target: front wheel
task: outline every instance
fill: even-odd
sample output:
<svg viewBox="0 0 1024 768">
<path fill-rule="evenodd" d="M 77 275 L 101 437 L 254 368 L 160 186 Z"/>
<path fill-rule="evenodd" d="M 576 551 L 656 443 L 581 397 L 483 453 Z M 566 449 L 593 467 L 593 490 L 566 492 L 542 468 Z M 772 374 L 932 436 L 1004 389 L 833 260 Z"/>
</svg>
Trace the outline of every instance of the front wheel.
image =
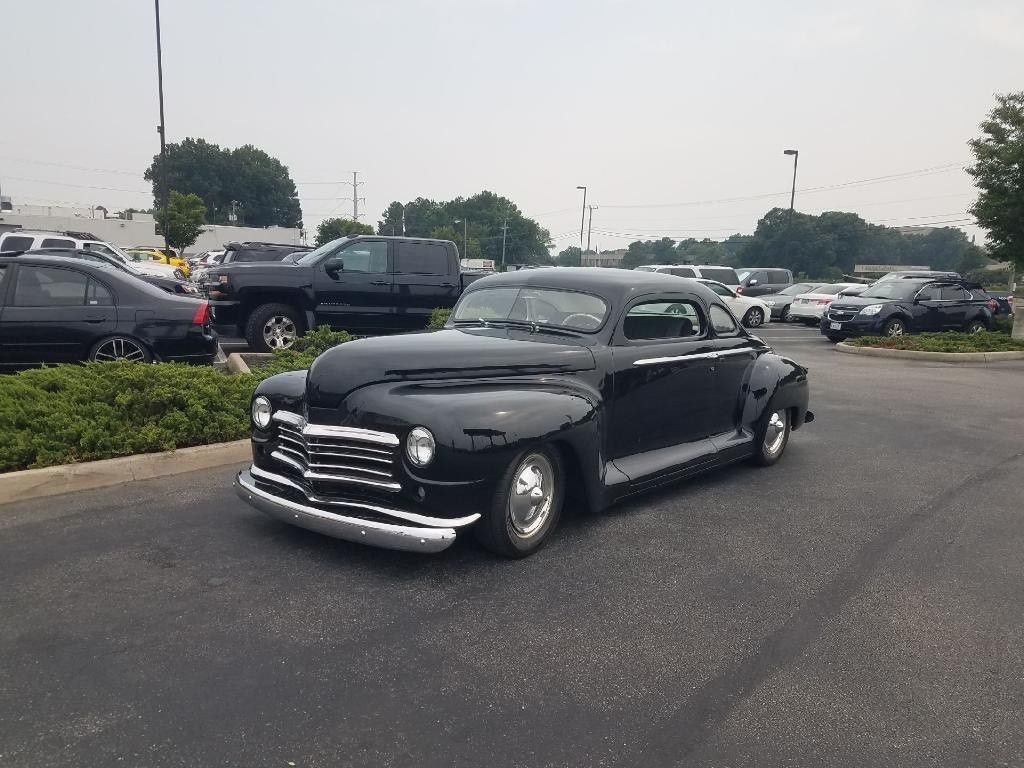
<svg viewBox="0 0 1024 768">
<path fill-rule="evenodd" d="M 474 527 L 478 541 L 487 549 L 504 557 L 521 558 L 531 554 L 540 547 L 556 524 L 562 508 L 564 493 L 564 476 L 561 457 L 558 451 L 547 446 L 537 446 L 523 451 L 514 458 L 498 482 L 490 509 Z"/>
<path fill-rule="evenodd" d="M 903 320 L 897 318 L 893 318 L 886 322 L 883 328 L 883 335 L 891 337 L 895 337 L 904 335 L 908 332 L 908 328 Z"/>
<path fill-rule="evenodd" d="M 972 335 L 983 332 L 987 330 L 987 328 L 983 321 L 975 320 L 967 324 L 965 332 Z"/>
<path fill-rule="evenodd" d="M 784 306 L 781 311 L 780 316 L 780 321 L 784 323 L 790 322 L 789 306 Z"/>
<path fill-rule="evenodd" d="M 250 347 L 255 351 L 264 352 L 291 348 L 304 329 L 301 315 L 293 306 L 271 303 L 258 306 L 249 317 L 245 329 L 245 337 Z"/>
<path fill-rule="evenodd" d="M 757 442 L 757 449 L 753 457 L 754 463 L 763 466 L 768 466 L 777 462 L 781 457 L 788 443 L 791 427 L 788 409 L 770 410 L 764 415 L 755 438 Z"/>
<path fill-rule="evenodd" d="M 763 310 L 758 307 L 753 307 L 745 314 L 743 321 L 743 325 L 749 328 L 755 328 L 761 326 L 764 322 L 764 318 L 765 318 Z"/>
</svg>

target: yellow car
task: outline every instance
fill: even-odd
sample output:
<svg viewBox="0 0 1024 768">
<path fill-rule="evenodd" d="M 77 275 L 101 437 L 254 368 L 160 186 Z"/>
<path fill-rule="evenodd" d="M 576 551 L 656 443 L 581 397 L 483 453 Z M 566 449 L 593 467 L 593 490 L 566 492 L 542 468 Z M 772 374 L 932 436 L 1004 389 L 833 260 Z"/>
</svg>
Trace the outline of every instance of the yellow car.
<svg viewBox="0 0 1024 768">
<path fill-rule="evenodd" d="M 152 247 L 138 246 L 130 249 L 127 249 L 129 253 L 135 253 L 146 256 L 154 261 L 171 265 L 179 269 L 184 273 L 186 277 L 190 277 L 190 267 L 187 261 L 179 256 L 173 249 L 167 249 Z"/>
</svg>

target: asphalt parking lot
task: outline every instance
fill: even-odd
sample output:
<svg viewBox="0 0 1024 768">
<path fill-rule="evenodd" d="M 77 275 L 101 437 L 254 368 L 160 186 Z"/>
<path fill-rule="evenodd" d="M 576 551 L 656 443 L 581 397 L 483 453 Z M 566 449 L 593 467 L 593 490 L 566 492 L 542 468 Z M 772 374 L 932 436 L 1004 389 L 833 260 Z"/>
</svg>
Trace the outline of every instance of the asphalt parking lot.
<svg viewBox="0 0 1024 768">
<path fill-rule="evenodd" d="M 466 541 L 435 557 L 371 550 L 284 526 L 259 515 L 234 497 L 227 469 L 0 508 L 0 765 L 25 766 L 876 766 L 1024 765 L 1024 363 L 969 367 L 840 355 L 812 329 L 775 324 L 760 335 L 811 369 L 813 423 L 795 434 L 781 463 L 767 470 L 738 465 L 594 517 L 570 514 L 549 546 L 525 561 L 498 561 Z"/>
</svg>

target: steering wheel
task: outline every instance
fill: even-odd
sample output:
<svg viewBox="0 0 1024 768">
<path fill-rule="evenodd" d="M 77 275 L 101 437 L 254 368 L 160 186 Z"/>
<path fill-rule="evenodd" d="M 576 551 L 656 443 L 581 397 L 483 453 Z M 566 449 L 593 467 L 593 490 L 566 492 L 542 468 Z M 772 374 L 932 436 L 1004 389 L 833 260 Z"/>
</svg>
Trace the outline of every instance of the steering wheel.
<svg viewBox="0 0 1024 768">
<path fill-rule="evenodd" d="M 683 304 L 677 303 L 671 305 L 666 308 L 666 314 L 683 315 L 687 315 L 686 309 Z"/>
<path fill-rule="evenodd" d="M 591 314 L 579 312 L 581 313 L 571 313 L 563 319 L 561 324 L 567 327 L 574 318 L 587 318 L 593 322 L 593 327 L 596 328 L 601 325 L 601 319 Z"/>
</svg>

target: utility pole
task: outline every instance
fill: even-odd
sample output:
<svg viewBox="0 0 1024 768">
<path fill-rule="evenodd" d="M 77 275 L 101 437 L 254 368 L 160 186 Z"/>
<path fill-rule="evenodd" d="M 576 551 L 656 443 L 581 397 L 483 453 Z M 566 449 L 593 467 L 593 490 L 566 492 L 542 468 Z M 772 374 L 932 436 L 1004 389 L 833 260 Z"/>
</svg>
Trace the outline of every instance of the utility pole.
<svg viewBox="0 0 1024 768">
<path fill-rule="evenodd" d="M 587 186 L 579 185 L 576 190 L 583 190 L 583 196 L 581 212 L 580 243 L 581 254 L 582 256 L 583 242 L 583 234 L 586 206 Z"/>
<path fill-rule="evenodd" d="M 592 221 L 593 211 L 599 206 L 592 205 L 588 205 L 587 208 L 589 213 L 588 217 L 587 234 L 587 247 L 586 252 L 590 253 L 591 237 Z"/>
<path fill-rule="evenodd" d="M 508 226 L 508 218 L 506 214 L 502 228 L 503 233 L 502 236 L 502 246 L 500 267 L 499 271 L 503 271 L 505 261 L 507 232 Z"/>
<path fill-rule="evenodd" d="M 795 196 L 795 191 L 797 172 L 797 168 L 799 152 L 795 149 L 784 149 L 784 155 L 792 155 L 794 159 L 793 174 L 791 197 L 791 203 L 790 207 L 791 215 L 794 210 Z"/>
<path fill-rule="evenodd" d="M 365 182 L 358 181 L 358 172 L 353 171 L 353 178 L 352 185 L 353 193 L 352 197 L 353 207 L 353 220 L 358 222 L 359 214 L 359 203 L 360 199 L 358 193 L 358 187 Z M 365 198 L 361 199 L 365 202 Z"/>
<path fill-rule="evenodd" d="M 158 77 L 159 111 L 160 123 L 158 127 L 160 138 L 160 150 L 162 185 L 164 189 L 163 216 L 163 224 L 160 228 L 163 230 L 165 250 L 170 248 L 167 237 L 166 217 L 170 191 L 168 187 L 166 153 L 166 133 L 164 111 L 163 79 L 162 70 L 162 45 L 160 19 L 160 5 L 159 0 L 154 0 L 155 6 Z"/>
</svg>

